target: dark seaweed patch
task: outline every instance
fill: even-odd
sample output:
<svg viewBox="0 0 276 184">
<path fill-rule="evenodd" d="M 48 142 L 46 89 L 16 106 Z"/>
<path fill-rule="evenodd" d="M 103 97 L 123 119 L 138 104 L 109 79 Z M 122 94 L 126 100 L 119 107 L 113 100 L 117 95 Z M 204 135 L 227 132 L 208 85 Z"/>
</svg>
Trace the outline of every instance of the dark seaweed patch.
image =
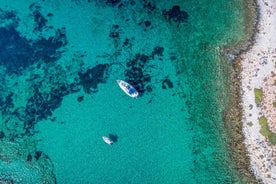
<svg viewBox="0 0 276 184">
<path fill-rule="evenodd" d="M 42 29 L 46 26 L 47 20 L 39 11 L 40 10 L 36 10 L 33 12 L 34 20 L 36 23 L 35 31 L 42 31 Z"/>
<path fill-rule="evenodd" d="M 68 83 L 65 77 L 65 73 L 71 75 L 64 69 L 59 65 L 43 64 L 44 72 L 41 76 L 37 74 L 31 75 L 28 81 L 32 85 L 30 90 L 33 91 L 32 95 L 27 99 L 27 103 L 25 107 L 21 106 L 14 109 L 9 110 L 10 115 L 13 116 L 14 121 L 10 121 L 12 118 L 6 118 L 4 122 L 6 126 L 12 127 L 15 126 L 16 128 L 11 130 L 15 136 L 13 136 L 13 140 L 19 137 L 26 136 L 24 135 L 31 136 L 36 132 L 35 127 L 36 123 L 40 121 L 48 118 L 52 116 L 53 111 L 61 105 L 64 96 L 69 95 L 67 94 L 78 92 L 80 88 L 79 80 L 77 76 L 77 70 L 74 74 L 76 75 L 74 80 L 72 83 Z M 81 67 L 82 65 L 81 60 L 81 56 L 79 56 L 80 61 L 78 61 Z M 55 116 L 49 119 L 55 122 Z M 44 87 L 49 90 L 44 91 Z M 21 122 L 20 126 L 17 125 Z M 3 99 L 0 101 L 4 102 Z M 73 60 L 76 62 L 78 60 Z"/>
<path fill-rule="evenodd" d="M 49 119 L 53 122 L 57 121 L 56 120 L 56 117 L 52 117 Z"/>
<path fill-rule="evenodd" d="M 37 122 L 41 120 L 46 119 L 51 116 L 53 111 L 61 105 L 64 96 L 68 95 L 70 93 L 78 92 L 79 88 L 77 82 L 69 84 L 63 81 L 57 80 L 58 81 L 48 82 L 52 80 L 50 79 L 47 81 L 46 77 L 39 82 L 34 82 L 32 87 L 33 91 L 33 95 L 27 101 L 27 106 L 23 107 L 16 108 L 13 112 L 9 111 L 10 115 L 17 118 L 18 122 L 10 122 L 10 118 L 5 119 L 5 125 L 9 127 L 8 123 L 12 123 L 16 125 L 20 122 L 24 123 L 22 129 L 14 132 L 21 132 L 21 134 L 15 135 L 14 134 L 13 139 L 18 138 L 18 136 L 31 135 L 35 134 L 35 126 Z M 41 86 L 45 85 L 46 82 L 51 89 L 50 92 L 44 92 L 41 90 Z M 55 118 L 51 118 L 52 121 L 55 121 Z M 61 73 L 57 73 L 58 76 Z M 54 78 L 58 78 L 55 75 Z M 20 128 L 21 126 L 17 127 L 15 128 Z M 44 84 L 41 82 L 44 81 Z M 39 80 L 41 79 L 36 79 Z"/>
<path fill-rule="evenodd" d="M 36 151 L 34 156 L 37 161 L 41 156 L 42 154 L 42 151 Z"/>
<path fill-rule="evenodd" d="M 2 131 L 0 131 L 0 139 L 3 139 L 5 137 L 5 133 Z"/>
<path fill-rule="evenodd" d="M 152 28 L 151 24 L 152 25 L 151 21 L 148 20 L 142 21 L 137 24 L 143 28 L 143 31 L 147 31 L 148 29 L 152 29 Z"/>
<path fill-rule="evenodd" d="M 53 17 L 54 16 L 53 13 L 48 13 L 47 16 L 49 17 Z"/>
<path fill-rule="evenodd" d="M 177 57 L 175 56 L 170 56 L 170 60 L 172 60 L 173 61 L 177 59 Z"/>
<path fill-rule="evenodd" d="M 32 156 L 33 155 L 29 154 L 27 156 L 27 161 L 30 162 L 32 161 Z"/>
<path fill-rule="evenodd" d="M 166 10 L 166 9 L 162 11 L 162 13 L 165 18 L 166 19 L 170 22 L 172 21 L 178 24 L 179 25 L 180 23 L 187 22 L 188 17 L 188 13 L 186 11 L 182 10 L 181 10 L 180 6 L 176 5 L 171 8 L 172 9 Z"/>
<path fill-rule="evenodd" d="M 123 43 L 123 47 L 125 47 L 129 45 L 130 41 L 127 37 Z"/>
<path fill-rule="evenodd" d="M 77 99 L 78 102 L 82 102 L 84 100 L 84 96 L 79 96 Z"/>
<path fill-rule="evenodd" d="M 119 33 L 118 28 L 119 30 L 119 25 L 113 25 L 111 30 L 109 34 L 109 37 L 112 38 L 119 38 Z"/>
<path fill-rule="evenodd" d="M 131 1 L 130 2 L 131 7 L 132 6 L 136 5 L 136 2 L 133 0 Z"/>
<path fill-rule="evenodd" d="M 164 48 L 161 46 L 156 46 L 153 50 L 151 54 L 152 55 L 142 54 L 140 53 L 136 54 L 134 58 L 130 59 L 129 60 L 126 64 L 127 69 L 124 72 L 126 79 L 126 81 L 130 83 L 134 88 L 136 88 L 140 95 L 142 95 L 146 92 L 152 92 L 153 88 L 150 84 L 151 80 L 150 70 L 149 72 L 148 69 L 155 67 L 149 63 L 154 60 L 154 56 L 158 56 L 162 57 L 163 56 Z"/>
<path fill-rule="evenodd" d="M 129 60 L 126 65 L 127 67 L 127 68 L 124 73 L 126 77 L 128 82 L 135 88 L 137 89 L 140 94 L 142 94 L 145 92 L 146 88 L 145 89 L 146 84 L 150 82 L 151 80 L 151 79 L 150 75 L 145 73 L 145 67 L 152 58 L 152 57 L 149 56 L 144 54 L 136 54 L 134 59 Z"/>
<path fill-rule="evenodd" d="M 51 62 L 58 60 L 61 57 L 62 51 L 59 49 L 67 44 L 67 41 L 65 33 L 65 28 L 56 30 L 56 36 L 46 39 L 42 37 L 40 40 L 30 41 L 25 38 L 20 36 L 19 32 L 18 32 L 12 27 L 8 29 L 4 28 L 0 28 L 0 33 L 1 37 L 0 42 L 0 64 L 7 68 L 8 72 L 12 72 L 17 73 L 29 66 L 40 60 Z"/>
<path fill-rule="evenodd" d="M 160 46 L 156 46 L 154 49 L 154 50 L 152 53 L 153 58 L 155 55 L 159 56 L 163 56 L 164 48 Z"/>
<path fill-rule="evenodd" d="M 106 5 L 115 6 L 119 3 L 120 3 L 121 0 L 107 0 L 105 1 Z"/>
<path fill-rule="evenodd" d="M 33 63 L 32 57 L 33 49 L 27 40 L 19 35 L 19 31 L 18 33 L 12 26 L 10 29 L 2 28 L 0 28 L 0 36 L 1 34 L 0 43 L 0 64 L 6 66 L 7 70 L 10 71 L 16 71 L 22 67 L 23 68 Z"/>
<path fill-rule="evenodd" d="M 65 28 L 61 28 L 63 29 L 57 29 L 55 34 L 56 35 L 48 38 L 49 39 L 42 38 L 39 40 L 38 40 L 32 44 L 33 49 L 35 49 L 32 57 L 37 60 L 41 59 L 46 62 L 52 62 L 56 61 L 61 58 L 61 53 L 62 55 L 63 51 L 58 49 L 68 44 L 67 40 L 65 32 L 66 32 Z"/>
<path fill-rule="evenodd" d="M 7 111 L 9 109 L 14 107 L 13 101 L 12 98 L 12 96 L 15 94 L 11 93 L 10 94 L 6 96 L 4 102 L 2 102 L 2 108 L 0 108 L 4 110 L 2 111 Z"/>
<path fill-rule="evenodd" d="M 12 73 L 20 74 L 23 70 L 33 64 L 38 63 L 37 67 L 39 68 L 42 62 L 52 62 L 58 60 L 61 56 L 62 52 L 61 47 L 65 46 L 67 43 L 65 28 L 57 29 L 55 35 L 48 38 L 47 39 L 41 36 L 36 40 L 29 40 L 22 36 L 16 29 L 17 21 L 21 20 L 16 17 L 16 12 L 5 12 L 0 9 L 0 17 L 5 20 L 6 19 L 9 23 L 7 27 L 0 27 L 0 65 L 4 66 L 7 70 L 7 74 Z M 21 135 L 22 130 L 18 130 L 18 134 L 14 133 L 22 126 L 18 126 L 19 122 L 24 122 L 23 130 L 29 135 L 34 127 L 35 123 L 40 120 L 45 119 L 52 114 L 52 111 L 60 105 L 63 96 L 69 94 L 68 88 L 72 91 L 75 84 L 70 84 L 70 86 L 53 84 L 54 87 L 48 95 L 43 93 L 39 90 L 41 83 L 34 83 L 35 87 L 33 96 L 28 99 L 26 107 L 17 107 L 16 109 L 12 109 L 14 106 L 12 99 L 13 94 L 11 93 L 1 97 L 0 99 L 2 112 L 5 112 L 11 116 L 15 117 L 13 119 L 9 117 L 4 120 L 5 125 L 9 127 L 7 128 L 14 126 L 16 127 L 13 134 L 11 134 L 10 139 L 13 140 Z M 45 27 L 47 21 L 39 11 L 40 7 L 33 4 L 29 6 L 33 13 L 34 18 L 39 28 Z M 35 75 L 33 80 L 41 76 L 35 77 Z"/>
<path fill-rule="evenodd" d="M 144 23 L 145 26 L 148 27 L 152 24 L 151 23 L 150 21 L 146 20 Z"/>
<path fill-rule="evenodd" d="M 108 77 L 108 70 L 110 66 L 109 64 L 99 64 L 94 67 L 90 69 L 89 69 L 84 73 L 78 73 L 80 79 L 80 83 L 83 87 L 85 93 L 97 92 L 97 87 L 99 83 L 105 83 Z"/>
<path fill-rule="evenodd" d="M 0 16 L 1 22 L 7 20 L 7 27 L 17 27 L 20 20 L 16 15 L 16 12 L 12 10 L 10 11 L 5 11 L 0 8 Z"/>
<path fill-rule="evenodd" d="M 76 84 L 67 85 L 66 83 L 61 84 L 57 85 L 58 84 L 54 84 L 50 93 L 43 93 L 39 91 L 39 84 L 37 84 L 34 88 L 34 95 L 30 98 L 28 99 L 27 104 L 25 110 L 25 115 L 24 128 L 26 132 L 26 134 L 31 135 L 35 125 L 38 121 L 45 119 L 52 115 L 52 112 L 61 105 L 63 97 L 69 94 L 77 91 L 74 89 Z"/>
<path fill-rule="evenodd" d="M 24 113 L 25 109 L 22 107 L 18 108 L 17 108 L 12 112 L 11 116 L 12 115 L 17 117 L 19 121 L 24 121 L 25 120 Z"/>
<path fill-rule="evenodd" d="M 37 5 L 34 3 L 30 5 L 29 8 L 32 12 L 33 18 L 34 16 L 34 21 L 36 24 L 34 30 L 34 31 L 38 31 L 40 32 L 45 28 L 48 21 L 42 14 L 40 11 L 41 7 Z"/>
<path fill-rule="evenodd" d="M 143 0 L 143 7 L 146 11 L 147 10 L 148 13 L 152 14 L 153 11 L 156 10 L 156 6 L 150 2 L 146 1 L 148 0 Z"/>
<path fill-rule="evenodd" d="M 173 88 L 173 84 L 171 80 L 167 78 L 163 80 L 162 83 L 162 89 L 164 89 Z"/>
<path fill-rule="evenodd" d="M 6 11 L 6 12 L 1 9 L 0 8 L 1 17 L 2 21 L 4 19 L 13 19 L 11 20 L 17 19 L 15 11 Z"/>
<path fill-rule="evenodd" d="M 33 3 L 29 5 L 29 9 L 32 10 L 34 8 L 41 8 L 38 6 L 34 3 Z"/>
<path fill-rule="evenodd" d="M 111 31 L 109 35 L 109 37 L 114 38 L 119 38 L 119 32 L 113 31 Z"/>
</svg>

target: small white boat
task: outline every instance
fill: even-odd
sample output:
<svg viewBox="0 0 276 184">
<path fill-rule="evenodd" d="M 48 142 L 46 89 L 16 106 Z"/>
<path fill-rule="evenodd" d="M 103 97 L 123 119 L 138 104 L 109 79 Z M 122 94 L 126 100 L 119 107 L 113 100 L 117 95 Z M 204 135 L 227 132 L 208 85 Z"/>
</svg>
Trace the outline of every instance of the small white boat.
<svg viewBox="0 0 276 184">
<path fill-rule="evenodd" d="M 104 142 L 110 145 L 113 144 L 113 141 L 109 138 L 105 136 L 101 137 L 103 138 Z"/>
<path fill-rule="evenodd" d="M 137 90 L 132 86 L 128 83 L 122 80 L 117 80 L 117 82 L 121 89 L 128 95 L 133 98 L 137 98 L 139 94 Z"/>
</svg>

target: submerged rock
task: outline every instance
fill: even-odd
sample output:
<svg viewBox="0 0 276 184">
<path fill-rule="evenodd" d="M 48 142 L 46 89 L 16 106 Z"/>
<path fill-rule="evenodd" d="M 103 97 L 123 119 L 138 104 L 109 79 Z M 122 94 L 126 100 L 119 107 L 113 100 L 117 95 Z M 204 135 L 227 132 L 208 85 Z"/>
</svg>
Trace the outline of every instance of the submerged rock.
<svg viewBox="0 0 276 184">
<path fill-rule="evenodd" d="M 155 55 L 159 56 L 163 56 L 164 48 L 165 47 L 157 46 L 153 49 L 155 50 L 152 52 L 153 58 Z"/>
<path fill-rule="evenodd" d="M 148 27 L 152 24 L 151 23 L 150 21 L 146 20 L 144 23 L 145 26 Z"/>
<path fill-rule="evenodd" d="M 167 78 L 163 80 L 162 83 L 162 89 L 164 89 L 173 88 L 173 84 L 171 80 Z"/>
<path fill-rule="evenodd" d="M 0 11 L 0 17 L 2 13 L 4 15 L 1 20 L 9 22 L 9 26 L 4 27 L 0 27 L 0 33 L 1 37 L 0 42 L 0 65 L 3 65 L 7 70 L 7 72 L 18 73 L 31 65 L 42 61 L 47 62 L 51 62 L 56 61 L 60 58 L 63 51 L 61 48 L 68 44 L 65 32 L 65 28 L 57 29 L 53 35 L 49 35 L 49 37 L 45 38 L 40 35 L 38 37 L 38 39 L 32 40 L 25 37 L 17 30 L 17 26 L 20 22 L 20 20 L 15 12 L 8 12 Z M 34 9 L 33 13 L 35 25 L 34 26 L 34 30 L 38 35 L 47 24 L 47 19 L 43 17 L 39 11 L 39 7 L 32 5 L 30 9 Z"/>
<path fill-rule="evenodd" d="M 82 102 L 84 100 L 84 96 L 79 96 L 77 99 L 78 102 Z"/>
<path fill-rule="evenodd" d="M 78 73 L 80 79 L 80 83 L 83 87 L 85 93 L 97 92 L 97 87 L 99 83 L 105 83 L 108 77 L 108 70 L 110 66 L 109 64 L 99 64 L 94 67 L 90 69 L 83 73 Z"/>
<path fill-rule="evenodd" d="M 170 22 L 172 21 L 178 24 L 185 22 L 187 22 L 188 17 L 188 13 L 186 11 L 182 10 L 181 10 L 180 6 L 176 5 L 171 8 L 172 9 L 166 10 L 165 8 L 162 13 L 165 18 L 166 19 Z"/>
<path fill-rule="evenodd" d="M 6 136 L 5 135 L 3 131 L 0 131 L 0 139 L 2 139 Z"/>
<path fill-rule="evenodd" d="M 30 154 L 28 154 L 27 159 L 28 162 L 31 162 L 32 160 L 32 155 Z"/>
<path fill-rule="evenodd" d="M 36 151 L 34 156 L 37 161 L 41 156 L 42 154 L 42 151 Z"/>
<path fill-rule="evenodd" d="M 108 5 L 115 6 L 119 3 L 120 3 L 121 0 L 107 0 L 104 2 Z"/>
<path fill-rule="evenodd" d="M 152 12 L 156 10 L 156 8 L 155 4 L 152 3 L 154 2 L 148 2 L 147 0 L 143 0 L 143 7 L 146 11 L 147 10 L 148 13 L 150 14 L 154 13 Z"/>
</svg>

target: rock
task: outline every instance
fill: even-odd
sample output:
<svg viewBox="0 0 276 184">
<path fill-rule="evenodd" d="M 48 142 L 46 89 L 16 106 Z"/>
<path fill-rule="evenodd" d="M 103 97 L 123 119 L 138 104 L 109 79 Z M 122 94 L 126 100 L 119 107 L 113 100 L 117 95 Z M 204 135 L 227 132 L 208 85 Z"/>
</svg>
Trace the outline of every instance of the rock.
<svg viewBox="0 0 276 184">
<path fill-rule="evenodd" d="M 167 10 L 163 10 L 163 12 L 162 13 L 165 18 L 170 22 L 172 21 L 178 24 L 185 22 L 187 22 L 188 17 L 188 13 L 186 11 L 182 10 L 181 10 L 180 6 L 176 5 L 171 8 L 172 9 Z"/>
<path fill-rule="evenodd" d="M 6 136 L 5 135 L 3 131 L 0 131 L 0 139 L 2 139 Z"/>
</svg>

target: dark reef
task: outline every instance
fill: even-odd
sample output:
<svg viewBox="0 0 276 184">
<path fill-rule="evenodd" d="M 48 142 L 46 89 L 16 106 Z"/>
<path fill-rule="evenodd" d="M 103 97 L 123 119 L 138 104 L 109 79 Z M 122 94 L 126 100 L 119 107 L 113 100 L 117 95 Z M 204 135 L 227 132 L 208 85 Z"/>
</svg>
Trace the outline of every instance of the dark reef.
<svg viewBox="0 0 276 184">
<path fill-rule="evenodd" d="M 170 22 L 174 22 L 178 24 L 179 25 L 180 23 L 187 22 L 188 17 L 188 13 L 186 11 L 182 10 L 181 10 L 180 6 L 176 5 L 171 8 L 172 9 L 166 10 L 166 9 L 162 11 L 162 13 L 165 18 L 166 19 Z"/>
<path fill-rule="evenodd" d="M 39 120 L 47 119 L 47 117 L 52 115 L 53 110 L 60 106 L 62 101 L 63 96 L 64 96 L 70 93 L 69 92 L 63 85 L 61 88 L 53 89 L 53 91 L 49 94 L 44 94 L 40 92 L 38 88 L 35 89 L 34 95 L 30 98 L 28 99 L 25 111 L 25 118 L 24 127 L 28 133 L 29 129 L 33 129 L 36 122 L 41 121 Z"/>
<path fill-rule="evenodd" d="M 106 4 L 111 6 L 115 6 L 121 2 L 121 0 L 106 0 L 105 2 Z"/>
<path fill-rule="evenodd" d="M 159 56 L 163 56 L 164 48 L 160 46 L 156 46 L 154 49 L 154 51 L 152 53 L 152 57 L 156 56 L 155 55 Z"/>
<path fill-rule="evenodd" d="M 0 65 L 4 66 L 7 71 L 7 75 L 13 73 L 19 76 L 23 70 L 27 69 L 36 63 L 38 68 L 43 64 L 54 62 L 61 58 L 62 53 L 66 50 L 63 48 L 67 45 L 66 32 L 65 28 L 55 29 L 55 34 L 46 38 L 40 35 L 43 29 L 47 27 L 47 20 L 40 12 L 40 7 L 32 3 L 28 8 L 32 11 L 32 15 L 34 18 L 34 27 L 33 29 L 34 33 L 39 35 L 37 39 L 28 39 L 21 35 L 21 33 L 17 31 L 17 27 L 21 20 L 17 16 L 16 12 L 12 11 L 7 12 L 0 10 L 1 19 L 10 23 L 5 27 L 0 27 Z M 33 87 L 33 95 L 27 101 L 26 107 L 18 107 L 14 109 L 13 98 L 13 93 L 2 94 L 0 99 L 2 112 L 3 112 L 17 118 L 18 121 L 24 121 L 24 129 L 28 135 L 34 127 L 35 123 L 52 115 L 53 110 L 60 106 L 63 96 L 64 96 L 70 93 L 75 84 L 60 84 L 56 85 L 54 82 L 50 94 L 44 94 L 40 88 L 43 80 L 42 78 L 39 82 L 34 80 L 40 77 L 34 75 L 32 80 L 31 78 L 28 82 L 34 82 Z M 11 140 L 20 136 L 13 133 Z M 7 126 L 10 124 L 9 119 L 4 121 Z"/>
<path fill-rule="evenodd" d="M 1 21 L 7 21 L 9 22 L 8 26 L 10 26 L 17 27 L 20 20 L 21 19 L 16 16 L 16 12 L 12 10 L 10 11 L 4 11 L 4 10 L 0 8 L 0 13 Z"/>
<path fill-rule="evenodd" d="M 84 96 L 79 96 L 77 99 L 78 102 L 82 102 L 84 100 Z"/>
<path fill-rule="evenodd" d="M 146 26 L 147 27 L 151 26 L 151 22 L 147 20 L 144 22 L 145 27 Z"/>
<path fill-rule="evenodd" d="M 99 83 L 105 83 L 108 77 L 108 70 L 110 66 L 109 64 L 99 64 L 94 67 L 85 71 L 84 73 L 79 72 L 78 74 L 80 79 L 80 83 L 83 87 L 84 92 L 86 93 L 97 92 L 97 87 Z"/>
<path fill-rule="evenodd" d="M 3 139 L 5 137 L 5 133 L 2 131 L 0 131 L 0 139 Z"/>
<path fill-rule="evenodd" d="M 41 156 L 42 154 L 42 151 L 36 151 L 34 156 L 37 161 Z"/>
<path fill-rule="evenodd" d="M 153 2 L 148 2 L 147 0 L 143 0 L 143 7 L 146 11 L 147 10 L 148 13 L 151 14 L 153 14 L 151 13 L 157 9 L 154 3 L 153 5 Z"/>
<path fill-rule="evenodd" d="M 42 29 L 46 26 L 47 20 L 39 11 L 40 10 L 35 10 L 34 12 L 33 10 L 34 21 L 36 22 L 36 26 L 34 30 L 37 31 L 42 31 Z"/>
<path fill-rule="evenodd" d="M 119 25 L 113 25 L 109 35 L 110 38 L 119 38 L 119 31 L 118 28 L 119 30 Z"/>
<path fill-rule="evenodd" d="M 10 92 L 12 93 L 10 93 L 5 97 L 3 98 L 5 99 L 0 99 L 1 108 L 0 106 L 0 108 L 2 112 L 7 112 L 9 109 L 14 107 L 13 101 L 12 96 L 13 98 L 14 93 Z"/>
<path fill-rule="evenodd" d="M 27 156 L 27 161 L 30 162 L 32 161 L 32 156 L 33 155 L 29 154 Z"/>
<path fill-rule="evenodd" d="M 55 35 L 45 38 L 40 36 L 38 40 L 29 40 L 21 35 L 16 29 L 17 23 L 20 19 L 16 18 L 16 14 L 13 12 L 6 12 L 4 17 L 9 21 L 15 22 L 6 27 L 0 27 L 0 37 L 1 35 L 0 44 L 0 64 L 7 68 L 8 72 L 19 73 L 23 70 L 32 65 L 40 61 L 49 62 L 53 62 L 59 60 L 64 50 L 62 47 L 66 46 L 68 42 L 67 41 L 65 32 L 66 32 L 65 28 L 56 29 Z M 45 19 L 37 9 L 32 13 L 34 14 L 35 26 L 34 31 L 41 32 L 47 23 L 47 19 Z M 0 11 L 0 13 L 4 13 Z"/>
<path fill-rule="evenodd" d="M 14 27 L 8 28 L 2 28 L 1 26 L 0 31 L 1 38 L 0 41 L 0 64 L 6 67 L 8 71 L 16 72 L 22 68 L 25 68 L 35 62 L 32 58 L 33 53 L 35 48 L 32 48 L 28 40 L 23 37 L 20 36 L 19 32 L 16 31 Z"/>
<path fill-rule="evenodd" d="M 163 80 L 162 83 L 162 89 L 164 89 L 173 88 L 173 84 L 171 80 L 167 78 Z"/>
<path fill-rule="evenodd" d="M 150 82 L 151 80 L 150 74 L 146 74 L 145 72 L 145 68 L 146 64 L 150 61 L 151 57 L 144 54 L 136 54 L 134 58 L 128 61 L 126 65 L 127 67 L 127 68 L 124 73 L 127 80 L 134 88 L 136 88 L 141 95 L 146 91 L 146 84 Z"/>
<path fill-rule="evenodd" d="M 14 107 L 13 100 L 14 93 L 1 94 L 0 99 L 2 112 L 9 114 L 12 118 L 6 118 L 4 122 L 7 127 L 11 127 L 16 126 L 15 130 L 9 129 L 12 133 L 8 135 L 2 134 L 2 136 L 8 137 L 13 140 L 26 135 L 31 136 L 36 133 L 35 126 L 38 122 L 50 118 L 54 123 L 56 119 L 51 117 L 55 109 L 61 106 L 64 96 L 83 90 L 87 94 L 96 93 L 98 90 L 98 85 L 106 82 L 109 77 L 110 70 L 113 64 L 98 64 L 90 68 L 84 68 L 81 63 L 73 75 L 74 81 L 68 82 L 66 77 L 70 72 L 60 66 L 56 63 L 61 57 L 68 42 L 66 36 L 66 27 L 56 28 L 49 26 L 47 18 L 52 17 L 53 13 L 49 13 L 45 16 L 40 12 L 41 8 L 35 4 L 31 4 L 29 8 L 35 24 L 33 29 L 33 33 L 38 35 L 37 39 L 30 40 L 21 35 L 21 33 L 17 31 L 16 26 L 20 21 L 15 12 L 5 12 L 0 9 L 0 14 L 9 21 L 15 22 L 6 27 L 0 27 L 0 65 L 4 66 L 7 70 L 8 75 L 12 73 L 16 74 L 16 76 L 20 76 L 24 70 L 33 66 L 44 71 L 40 74 L 34 74 L 26 81 L 31 84 L 32 93 L 28 98 L 25 106 Z M 138 53 L 127 60 L 124 71 L 125 79 L 137 89 L 142 96 L 146 92 L 150 93 L 153 91 L 151 70 L 155 67 L 154 62 L 162 59 L 165 49 L 161 46 L 155 46 L 151 52 L 147 53 Z M 114 43 L 117 42 L 116 49 L 124 48 L 131 49 L 132 41 L 136 38 L 124 38 L 122 42 L 120 40 L 120 25 L 114 24 L 108 36 L 113 39 Z M 159 81 L 163 89 L 168 89 L 174 86 L 167 76 L 163 81 Z M 157 9 L 153 4 L 143 0 L 143 6 L 151 11 Z M 54 35 L 44 38 L 42 32 L 50 28 L 54 31 Z M 150 27 L 152 23 L 148 20 L 141 21 L 141 26 Z M 107 4 L 114 6 L 121 3 L 121 1 L 106 1 Z M 87 54 L 80 54 L 77 60 L 80 62 Z M 84 96 L 79 96 L 76 101 L 81 102 L 84 100 Z M 22 125 L 18 126 L 18 122 L 22 122 Z M 43 87 L 48 90 L 44 92 Z M 72 63 L 76 61 L 72 59 Z"/>
<path fill-rule="evenodd" d="M 152 85 L 151 87 L 152 78 L 151 74 L 150 69 L 154 67 L 153 63 L 152 63 L 156 56 L 163 57 L 164 47 L 160 46 L 156 46 L 153 50 L 151 54 L 149 55 L 141 53 L 138 53 L 125 64 L 127 68 L 124 73 L 127 81 L 136 88 L 141 95 L 142 95 L 146 92 L 152 92 Z M 170 88 L 172 88 L 173 87 L 172 82 L 171 84 L 169 80 L 162 83 L 162 89 L 164 85 L 166 85 Z"/>
</svg>

